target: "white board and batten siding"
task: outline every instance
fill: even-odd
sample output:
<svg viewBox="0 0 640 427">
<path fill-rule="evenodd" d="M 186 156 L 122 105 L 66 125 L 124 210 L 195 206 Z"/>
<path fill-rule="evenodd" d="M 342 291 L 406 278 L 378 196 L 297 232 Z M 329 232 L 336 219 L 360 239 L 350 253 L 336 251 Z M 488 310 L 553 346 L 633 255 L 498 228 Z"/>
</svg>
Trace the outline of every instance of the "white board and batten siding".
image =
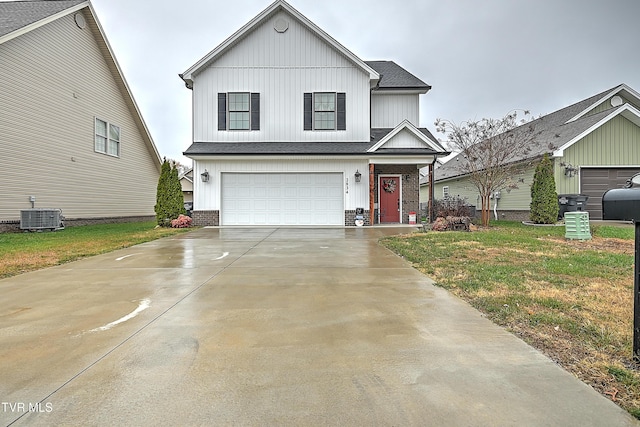
<svg viewBox="0 0 640 427">
<path fill-rule="evenodd" d="M 308 174 L 317 176 L 323 174 L 333 175 L 328 178 L 331 186 L 335 188 L 334 181 L 336 175 L 340 175 L 340 185 L 342 197 L 341 204 L 342 204 L 340 225 L 343 223 L 344 210 L 353 210 L 359 207 L 368 209 L 369 203 L 369 190 L 366 177 L 368 173 L 368 159 L 350 160 L 327 159 L 323 161 L 314 156 L 305 159 L 301 158 L 286 160 L 271 160 L 256 162 L 249 162 L 241 160 L 217 161 L 200 160 L 194 164 L 194 176 L 199 176 L 206 169 L 210 175 L 210 181 L 205 183 L 200 180 L 194 180 L 194 210 L 221 210 L 223 204 L 222 185 L 224 174 L 270 174 L 279 175 L 278 179 L 287 174 L 296 175 Z M 355 183 L 355 174 L 358 170 L 363 176 L 361 182 Z M 310 181 L 308 185 L 322 186 L 320 181 Z"/>
<path fill-rule="evenodd" d="M 403 129 L 381 147 L 386 148 L 395 148 L 404 149 L 421 148 L 425 148 L 425 143 L 417 138 L 413 133 L 406 129 Z"/>
<path fill-rule="evenodd" d="M 60 208 L 66 218 L 84 218 L 153 215 L 157 181 L 159 174 L 159 159 L 150 152 L 116 81 L 111 72 L 89 25 L 82 29 L 77 26 L 72 13 L 0 45 L 0 115 L 0 154 L 3 164 L 0 174 L 0 220 L 16 220 L 20 218 L 20 210 L 31 208 L 29 196 L 36 196 L 35 208 Z M 121 127 L 120 157 L 94 152 L 94 124 L 95 116 Z"/>
<path fill-rule="evenodd" d="M 419 123 L 419 94 L 401 94 L 379 93 L 373 92 L 371 98 L 371 116 L 372 128 L 394 128 L 405 119 L 417 126 Z"/>
<path fill-rule="evenodd" d="M 231 142 L 236 141 L 320 142 L 325 141 L 368 141 L 370 134 L 370 84 L 369 75 L 287 13 L 279 12 L 252 31 L 234 47 L 223 54 L 194 78 L 193 91 L 194 113 L 194 142 L 209 141 Z M 259 131 L 217 131 L 217 93 L 244 92 L 260 93 L 261 122 Z M 303 106 L 304 94 L 315 92 L 346 92 L 346 131 L 303 131 Z M 287 31 L 281 33 L 274 30 L 274 23 L 281 18 L 289 23 Z"/>
</svg>

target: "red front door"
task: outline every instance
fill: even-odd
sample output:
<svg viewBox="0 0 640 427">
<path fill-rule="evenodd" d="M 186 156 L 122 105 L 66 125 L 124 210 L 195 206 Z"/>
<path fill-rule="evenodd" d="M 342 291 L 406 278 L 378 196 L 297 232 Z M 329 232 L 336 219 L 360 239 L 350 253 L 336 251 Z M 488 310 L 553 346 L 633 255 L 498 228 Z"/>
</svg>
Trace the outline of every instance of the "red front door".
<svg viewBox="0 0 640 427">
<path fill-rule="evenodd" d="M 379 177 L 379 201 L 380 223 L 400 223 L 400 185 L 398 177 Z"/>
</svg>

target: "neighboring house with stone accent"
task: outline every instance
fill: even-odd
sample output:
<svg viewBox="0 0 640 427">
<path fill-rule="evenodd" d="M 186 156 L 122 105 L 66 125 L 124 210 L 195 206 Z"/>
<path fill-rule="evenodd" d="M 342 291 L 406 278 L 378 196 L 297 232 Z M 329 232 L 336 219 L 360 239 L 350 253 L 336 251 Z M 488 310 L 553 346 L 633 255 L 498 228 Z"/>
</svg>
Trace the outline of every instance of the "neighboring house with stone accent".
<svg viewBox="0 0 640 427">
<path fill-rule="evenodd" d="M 410 213 L 419 209 L 419 170 L 447 152 L 428 130 L 419 127 L 419 96 L 427 93 L 431 87 L 392 61 L 363 61 L 283 0 L 272 4 L 221 44 L 180 75 L 193 94 L 193 144 L 183 153 L 194 161 L 194 223 L 201 225 L 353 225 L 357 209 L 363 211 L 366 225 L 382 223 L 408 223 Z"/>
<path fill-rule="evenodd" d="M 0 222 L 4 223 L 3 228 L 17 227 L 21 210 L 32 208 L 31 196 L 36 208 L 61 209 L 67 224 L 134 219 L 145 217 L 153 218 L 157 182 L 162 161 L 90 2 L 74 0 L 64 1 L 37 1 L 0 2 L 0 157 L 4 166 L 0 170 Z"/>
<path fill-rule="evenodd" d="M 520 172 L 512 180 L 518 187 L 513 189 L 501 189 L 499 198 L 492 198 L 491 208 L 497 212 L 499 219 L 528 220 L 531 200 L 530 192 L 536 165 L 546 152 L 553 161 L 557 194 L 582 194 L 589 197 L 586 206 L 590 219 L 602 219 L 602 196 L 607 189 L 621 188 L 631 176 L 640 172 L 640 94 L 625 84 L 620 85 L 530 122 L 524 126 L 533 125 L 537 136 L 530 143 L 531 150 L 525 158 L 517 159 L 522 165 Z M 435 169 L 434 199 L 440 199 L 448 196 L 466 198 L 469 203 L 480 210 L 479 193 L 459 166 L 464 160 L 457 156 Z"/>
</svg>

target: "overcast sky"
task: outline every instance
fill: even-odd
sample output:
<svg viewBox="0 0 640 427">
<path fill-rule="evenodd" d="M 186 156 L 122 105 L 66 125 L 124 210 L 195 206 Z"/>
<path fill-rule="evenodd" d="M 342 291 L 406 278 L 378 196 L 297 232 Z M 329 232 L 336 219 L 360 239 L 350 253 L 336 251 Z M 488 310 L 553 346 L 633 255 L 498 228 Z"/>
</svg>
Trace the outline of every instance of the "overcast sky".
<svg viewBox="0 0 640 427">
<path fill-rule="evenodd" d="M 630 0 L 289 0 L 291 5 L 363 60 L 392 60 L 432 86 L 431 91 L 421 97 L 420 125 L 435 132 L 434 119 L 441 118 L 458 122 L 486 117 L 501 117 L 515 109 L 529 109 L 535 116 L 546 114 L 623 83 L 640 92 L 640 0 Z M 182 154 L 191 143 L 191 93 L 178 76 L 272 3 L 268 0 L 153 0 L 92 0 L 98 16 L 161 155 L 191 164 Z"/>
</svg>

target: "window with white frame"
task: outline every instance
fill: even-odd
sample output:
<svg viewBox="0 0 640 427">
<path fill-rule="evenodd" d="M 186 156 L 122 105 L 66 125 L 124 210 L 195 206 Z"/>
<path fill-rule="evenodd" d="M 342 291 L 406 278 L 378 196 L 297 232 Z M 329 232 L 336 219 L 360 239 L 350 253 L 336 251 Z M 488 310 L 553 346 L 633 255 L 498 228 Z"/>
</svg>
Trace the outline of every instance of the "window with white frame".
<svg viewBox="0 0 640 427">
<path fill-rule="evenodd" d="M 336 107 L 336 97 L 335 93 L 314 93 L 314 128 L 318 130 L 331 130 L 335 129 Z"/>
<path fill-rule="evenodd" d="M 231 92 L 229 93 L 218 93 L 218 131 L 234 130 L 239 131 L 245 130 L 260 131 L 260 93 L 238 92 Z"/>
<path fill-rule="evenodd" d="M 114 156 L 119 156 L 120 136 L 120 127 L 106 121 L 96 118 L 95 119 L 95 145 L 94 147 L 96 152 L 102 153 Z"/>
<path fill-rule="evenodd" d="M 303 118 L 304 124 L 303 126 L 304 130 L 346 130 L 346 93 L 337 92 L 317 92 L 313 93 L 304 93 L 304 111 Z"/>
<path fill-rule="evenodd" d="M 228 96 L 229 120 L 229 130 L 249 130 L 250 122 L 249 93 L 229 93 Z"/>
<path fill-rule="evenodd" d="M 450 196 L 449 187 L 450 186 L 443 186 L 443 198 L 448 198 Z"/>
</svg>

